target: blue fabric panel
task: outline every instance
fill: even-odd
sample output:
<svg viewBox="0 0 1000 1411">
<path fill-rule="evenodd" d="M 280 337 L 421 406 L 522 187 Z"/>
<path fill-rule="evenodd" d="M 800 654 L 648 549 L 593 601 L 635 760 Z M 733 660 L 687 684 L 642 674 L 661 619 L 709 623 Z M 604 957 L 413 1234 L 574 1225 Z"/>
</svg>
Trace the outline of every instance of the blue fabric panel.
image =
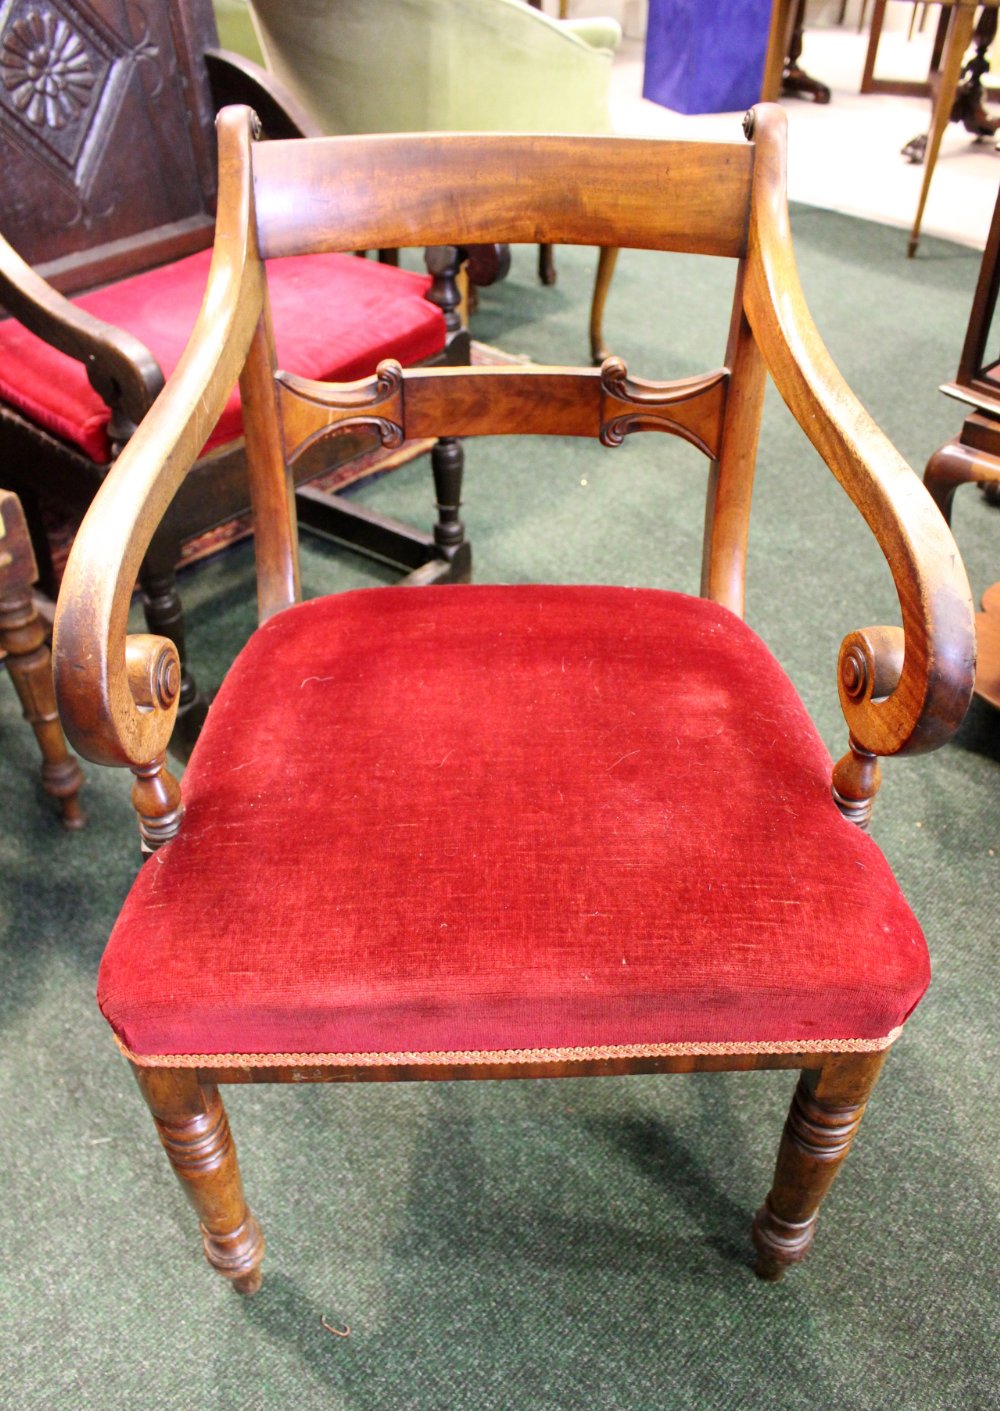
<svg viewBox="0 0 1000 1411">
<path fill-rule="evenodd" d="M 772 0 L 650 0 L 647 26 L 643 96 L 673 110 L 689 114 L 744 110 L 759 100 Z"/>
</svg>

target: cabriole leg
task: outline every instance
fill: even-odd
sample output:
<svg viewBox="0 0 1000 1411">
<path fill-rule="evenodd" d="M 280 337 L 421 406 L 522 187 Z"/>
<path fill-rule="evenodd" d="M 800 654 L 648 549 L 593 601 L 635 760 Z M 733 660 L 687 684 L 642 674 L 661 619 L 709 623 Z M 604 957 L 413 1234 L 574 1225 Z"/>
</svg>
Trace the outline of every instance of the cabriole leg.
<svg viewBox="0 0 1000 1411">
<path fill-rule="evenodd" d="M 788 1266 L 801 1260 L 811 1247 L 820 1203 L 832 1183 L 850 1147 L 886 1055 L 882 1053 L 831 1055 L 820 1069 L 803 1071 L 796 1089 L 780 1143 L 772 1188 L 755 1219 L 752 1234 L 757 1253 L 755 1271 L 760 1278 L 772 1281 L 780 1279 Z"/>
<path fill-rule="evenodd" d="M 242 1294 L 254 1294 L 261 1285 L 260 1265 L 264 1252 L 264 1238 L 245 1202 L 236 1154 L 223 1104 L 214 1084 L 200 1084 L 193 1070 L 142 1068 L 134 1065 L 135 1076 L 152 1113 L 158 1134 L 174 1169 L 199 1218 L 205 1252 L 210 1264 Z"/>
<path fill-rule="evenodd" d="M 607 296 L 618 259 L 618 249 L 614 247 L 601 247 L 599 251 L 598 264 L 592 299 L 589 330 L 591 358 L 594 365 L 599 367 L 610 354 L 604 338 L 603 327 L 604 314 Z"/>
</svg>

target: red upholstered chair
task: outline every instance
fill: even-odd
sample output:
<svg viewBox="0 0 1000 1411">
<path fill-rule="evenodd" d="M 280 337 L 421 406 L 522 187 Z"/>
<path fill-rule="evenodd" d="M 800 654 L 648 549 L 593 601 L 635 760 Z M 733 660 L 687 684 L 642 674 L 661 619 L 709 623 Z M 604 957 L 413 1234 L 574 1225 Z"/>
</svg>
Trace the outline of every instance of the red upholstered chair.
<svg viewBox="0 0 1000 1411">
<path fill-rule="evenodd" d="M 40 501 L 79 519 L 178 360 L 201 305 L 209 266 L 215 203 L 214 113 L 217 102 L 238 97 L 255 103 L 269 135 L 289 137 L 312 130 L 312 122 L 278 82 L 244 59 L 219 52 L 210 0 L 124 5 L 118 0 L 62 1 L 58 10 L 44 4 L 7 6 L 0 14 L 0 205 L 4 238 L 0 237 L 0 484 L 18 493 L 28 515 L 43 588 L 54 598 L 56 586 Z M 431 360 L 468 361 L 468 341 L 458 317 L 457 251 L 433 251 L 434 279 L 338 253 L 277 264 L 270 273 L 277 353 L 282 365 L 306 377 L 355 377 L 369 374 L 389 353 L 406 365 Z M 234 391 L 137 569 L 148 627 L 173 639 L 181 652 L 183 740 L 192 741 L 205 710 L 185 661 L 183 618 L 174 575 L 183 542 L 248 509 L 240 396 Z M 469 563 L 458 514 L 462 451 L 452 440 L 435 448 L 433 469 L 439 513 L 433 532 L 421 533 L 358 510 L 341 497 L 304 488 L 296 501 L 300 522 L 431 581 L 468 577 Z M 296 481 L 309 480 L 380 445 L 378 433 L 366 427 L 297 463 Z"/>
<path fill-rule="evenodd" d="M 748 144 L 689 144 L 606 138 L 432 135 L 255 144 L 245 108 L 220 115 L 222 192 L 207 307 L 171 380 L 102 488 L 72 550 L 56 624 L 57 690 L 70 737 L 92 759 L 132 768 L 143 846 L 156 849 L 126 901 L 101 965 L 99 1001 L 151 1107 L 161 1139 L 199 1214 L 208 1260 L 245 1293 L 257 1288 L 264 1242 L 244 1199 L 218 1086 L 224 1082 L 484 1078 L 779 1067 L 801 1070 L 771 1189 L 753 1226 L 760 1275 L 773 1279 L 809 1248 L 819 1203 L 851 1142 L 881 1064 L 929 979 L 926 942 L 881 853 L 864 831 L 883 756 L 934 748 L 964 715 L 972 678 L 972 601 L 952 537 L 929 497 L 841 380 L 807 315 L 790 250 L 784 183 L 784 115 L 768 105 L 750 115 Z M 609 448 L 642 431 L 678 433 L 710 460 L 703 596 L 637 589 L 529 585 L 369 590 L 298 602 L 295 518 L 288 512 L 288 476 L 300 448 L 364 420 L 412 436 L 518 433 L 598 438 Z M 332 248 L 436 244 L 448 229 L 458 241 L 585 243 L 688 250 L 733 261 L 736 301 L 720 368 L 679 382 L 638 381 L 613 357 L 599 369 L 534 367 L 406 369 L 387 359 L 372 378 L 327 386 L 275 371 L 263 258 Z M 837 674 L 850 747 L 835 768 L 787 677 L 741 614 L 750 489 L 766 370 L 885 550 L 898 590 L 902 626 L 861 628 L 843 642 Z M 177 690 L 176 656 L 168 641 L 126 635 L 125 607 L 135 568 L 161 514 L 225 404 L 240 368 L 248 421 L 248 461 L 256 515 L 260 625 L 217 694 L 180 790 L 163 765 Z"/>
</svg>

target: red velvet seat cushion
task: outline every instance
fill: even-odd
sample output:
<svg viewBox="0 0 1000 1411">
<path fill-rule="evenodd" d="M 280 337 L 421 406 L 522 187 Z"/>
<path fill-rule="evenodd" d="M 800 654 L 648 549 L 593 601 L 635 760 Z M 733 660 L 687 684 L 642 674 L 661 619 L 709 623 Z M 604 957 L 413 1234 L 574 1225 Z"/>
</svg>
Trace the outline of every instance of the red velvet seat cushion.
<svg viewBox="0 0 1000 1411">
<path fill-rule="evenodd" d="M 282 369 L 319 380 L 349 380 L 370 375 L 383 357 L 392 356 L 407 366 L 440 352 L 446 340 L 443 313 L 424 297 L 430 278 L 348 255 L 332 254 L 269 261 L 268 278 L 278 359 Z M 0 398 L 42 427 L 78 447 L 95 462 L 106 463 L 110 453 L 107 431 L 109 411 L 88 381 L 83 365 L 48 345 L 12 319 L 0 324 Z M 110 285 L 73 301 L 91 314 L 138 337 L 153 354 L 166 377 L 173 371 L 190 335 L 204 295 L 211 255 L 209 250 Z M 235 388 L 205 450 L 241 435 L 240 390 Z"/>
<path fill-rule="evenodd" d="M 830 760 L 790 683 L 761 641 L 729 611 L 703 600 L 655 591 L 596 587 L 449 587 L 360 591 L 313 601 L 281 613 L 253 636 L 218 694 L 184 779 L 187 813 L 180 835 L 143 866 L 101 963 L 99 1003 L 126 1048 L 138 1055 L 325 1054 L 479 1054 L 513 1050 L 589 1050 L 606 1047 L 880 1047 L 916 1004 L 928 981 L 927 951 L 920 931 L 875 843 L 841 817 L 830 796 Z"/>
</svg>

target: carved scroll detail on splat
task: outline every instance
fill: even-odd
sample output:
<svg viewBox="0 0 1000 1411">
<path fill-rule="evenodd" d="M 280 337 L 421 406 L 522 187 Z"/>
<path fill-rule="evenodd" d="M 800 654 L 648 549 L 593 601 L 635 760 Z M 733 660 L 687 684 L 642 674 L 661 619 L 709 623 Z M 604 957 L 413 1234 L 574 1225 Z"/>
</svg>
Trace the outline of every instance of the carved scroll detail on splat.
<svg viewBox="0 0 1000 1411">
<path fill-rule="evenodd" d="M 600 441 L 607 446 L 619 446 L 630 431 L 655 430 L 675 434 L 690 442 L 710 458 L 716 458 L 720 446 L 729 374 L 724 368 L 702 376 L 665 383 L 660 383 L 630 378 L 624 361 L 617 356 L 605 360 L 600 369 L 601 401 L 601 420 Z"/>
<path fill-rule="evenodd" d="M 384 447 L 396 448 L 403 442 L 403 377 L 401 363 L 391 358 L 379 363 L 374 376 L 349 384 L 337 387 L 282 372 L 275 374 L 287 457 L 290 464 L 318 439 L 337 430 L 367 427 L 377 432 Z"/>
</svg>

